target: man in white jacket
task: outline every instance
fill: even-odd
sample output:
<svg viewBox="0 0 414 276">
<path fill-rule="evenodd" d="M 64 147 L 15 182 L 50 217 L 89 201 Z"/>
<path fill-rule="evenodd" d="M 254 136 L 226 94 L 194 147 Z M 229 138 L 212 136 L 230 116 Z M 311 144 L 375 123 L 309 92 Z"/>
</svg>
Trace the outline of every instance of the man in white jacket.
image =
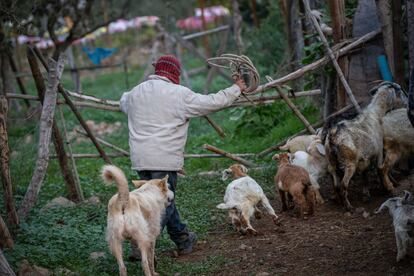
<svg viewBox="0 0 414 276">
<path fill-rule="evenodd" d="M 177 178 L 177 172 L 183 168 L 184 162 L 184 149 L 186 142 L 189 123 L 189 118 L 203 116 L 231 105 L 246 87 L 244 82 L 241 78 L 236 80 L 235 84 L 215 94 L 204 95 L 196 93 L 183 86 L 179 85 L 179 79 L 181 71 L 180 62 L 172 55 L 159 57 L 155 65 L 155 74 L 150 76 L 148 80 L 136 86 L 130 91 L 123 94 L 120 101 L 121 110 L 128 115 L 129 139 L 130 153 L 132 165 L 132 169 L 137 171 L 141 179 L 163 178 L 168 173 L 171 190 L 175 193 Z M 166 215 L 162 222 L 162 229 L 166 226 L 171 239 L 177 246 L 180 254 L 190 253 L 196 242 L 197 237 L 195 233 L 189 231 L 186 225 L 182 223 L 174 202 L 166 209 Z"/>
</svg>

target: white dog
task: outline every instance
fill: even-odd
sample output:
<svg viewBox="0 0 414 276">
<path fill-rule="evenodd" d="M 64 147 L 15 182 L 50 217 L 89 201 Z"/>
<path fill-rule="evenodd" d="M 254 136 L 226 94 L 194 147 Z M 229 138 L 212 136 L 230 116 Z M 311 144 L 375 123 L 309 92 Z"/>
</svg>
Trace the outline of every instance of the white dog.
<svg viewBox="0 0 414 276">
<path fill-rule="evenodd" d="M 244 234 L 245 233 L 257 234 L 257 232 L 250 223 L 250 217 L 254 214 L 256 218 L 261 218 L 261 213 L 257 206 L 262 205 L 270 216 L 272 216 L 274 222 L 277 223 L 278 218 L 263 191 L 256 181 L 247 175 L 247 168 L 240 164 L 236 164 L 223 171 L 222 178 L 223 181 L 227 179 L 231 174 L 234 180 L 227 186 L 224 198 L 224 203 L 217 205 L 217 208 L 222 209 L 229 209 L 229 215 L 235 228 Z"/>
<path fill-rule="evenodd" d="M 154 265 L 155 253 L 155 244 L 157 236 L 160 234 L 161 220 L 167 206 L 174 196 L 173 192 L 169 190 L 167 181 L 168 175 L 163 179 L 157 179 L 146 181 L 132 181 L 137 189 L 129 193 L 127 179 L 122 171 L 115 166 L 107 165 L 102 168 L 102 178 L 107 183 L 115 182 L 118 188 L 118 193 L 111 198 L 108 204 L 107 231 L 107 241 L 111 251 L 117 260 L 121 276 L 126 276 L 127 272 L 122 255 L 122 244 L 125 239 L 131 239 L 137 246 L 140 250 L 142 258 L 142 267 L 146 276 L 159 275 L 155 271 Z"/>
<path fill-rule="evenodd" d="M 389 212 L 393 219 L 393 222 L 398 253 L 397 254 L 397 262 L 404 258 L 407 253 L 408 245 L 412 245 L 413 241 L 410 237 L 408 233 L 411 229 L 414 222 L 414 200 L 412 195 L 408 191 L 404 191 L 403 197 L 394 197 L 389 199 L 385 201 L 375 213 L 380 213 L 383 209 L 388 208 Z"/>
</svg>

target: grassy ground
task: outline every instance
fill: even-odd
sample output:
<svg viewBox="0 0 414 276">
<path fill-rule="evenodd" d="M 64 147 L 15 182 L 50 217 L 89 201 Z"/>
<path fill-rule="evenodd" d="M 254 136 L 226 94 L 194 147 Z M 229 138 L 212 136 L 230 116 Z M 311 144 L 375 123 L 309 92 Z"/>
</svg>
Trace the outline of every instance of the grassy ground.
<svg viewBox="0 0 414 276">
<path fill-rule="evenodd" d="M 108 251 L 104 236 L 106 224 L 106 205 L 109 199 L 116 191 L 115 187 L 103 186 L 98 172 L 103 164 L 101 160 L 85 159 L 76 161 L 85 197 L 98 196 L 102 203 L 96 205 L 82 204 L 69 208 L 60 208 L 43 211 L 41 209 L 47 202 L 58 196 L 65 196 L 66 192 L 57 162 L 53 159 L 49 165 L 48 172 L 40 193 L 38 203 L 28 218 L 21 223 L 20 229 L 16 230 L 15 247 L 14 251 L 6 251 L 6 256 L 16 270 L 20 261 L 27 259 L 32 263 L 55 271 L 60 268 L 65 268 L 83 275 L 114 275 L 118 272 L 115 260 Z M 191 120 L 186 153 L 203 153 L 202 144 L 209 143 L 232 152 L 243 153 L 247 152 L 256 153 L 303 128 L 301 124 L 287 109 L 285 105 L 279 103 L 270 108 L 278 118 L 269 129 L 257 131 L 250 125 L 241 129 L 237 127 L 245 110 L 241 109 L 224 110 L 213 115 L 213 119 L 220 124 L 228 135 L 225 139 L 220 139 L 204 119 L 199 118 Z M 185 162 L 185 168 L 189 176 L 180 180 L 176 197 L 181 215 L 188 223 L 190 228 L 198 233 L 201 240 L 213 229 L 216 220 L 225 221 L 225 215 L 214 207 L 222 200 L 226 185 L 218 179 L 201 179 L 195 175 L 200 171 L 223 169 L 233 161 L 223 159 L 192 159 Z M 38 121 L 34 119 L 22 120 L 20 115 L 11 113 L 10 128 L 10 145 L 13 152 L 11 160 L 12 175 L 17 202 L 22 200 L 33 171 L 36 152 Z M 178 271 L 183 275 L 209 274 L 217 271 L 225 261 L 225 256 L 207 256 L 203 259 L 192 263 L 175 262 L 168 254 L 161 254 L 157 270 L 163 275 L 171 275 Z M 82 79 L 83 90 L 98 97 L 118 100 L 126 89 L 123 72 L 113 72 L 94 77 L 86 77 Z M 85 119 L 108 123 L 121 122 L 121 129 L 103 138 L 128 150 L 128 135 L 126 117 L 120 113 L 86 109 L 81 110 Z M 254 175 L 268 194 L 272 198 L 272 169 Z M 318 112 L 308 100 L 297 100 L 307 116 L 311 121 L 316 121 Z M 129 179 L 136 178 L 135 173 L 130 170 L 129 158 L 118 158 L 113 162 L 125 171 Z M 158 254 L 174 247 L 165 232 L 158 241 L 157 248 Z M 87 141 L 73 145 L 75 153 L 94 153 L 96 149 Z M 76 120 L 67 108 L 63 107 L 69 130 L 78 125 Z M 199 76 L 192 79 L 192 88 L 196 91 L 202 91 L 205 76 Z M 106 252 L 106 257 L 95 261 L 89 260 L 89 254 L 96 251 Z M 129 81 L 136 83 L 140 76 L 141 70 L 132 70 L 129 74 Z M 134 273 L 141 273 L 140 264 L 127 263 L 128 271 Z M 226 82 L 220 79 L 215 81 L 212 90 L 216 91 L 227 86 Z M 272 166 L 271 161 L 269 157 L 263 160 L 254 160 L 259 164 Z M 63 81 L 65 87 L 71 88 L 71 83 L 67 75 Z M 254 117 L 256 111 L 249 110 L 250 114 Z M 129 244 L 125 244 L 125 250 L 129 251 Z M 2 199 L 0 210 L 4 210 Z"/>
</svg>

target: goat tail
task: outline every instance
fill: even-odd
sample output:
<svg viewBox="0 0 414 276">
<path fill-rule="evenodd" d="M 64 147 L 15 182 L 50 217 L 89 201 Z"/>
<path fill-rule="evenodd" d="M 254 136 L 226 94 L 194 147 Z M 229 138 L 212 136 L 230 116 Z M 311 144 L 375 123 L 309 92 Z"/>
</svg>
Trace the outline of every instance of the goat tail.
<svg viewBox="0 0 414 276">
<path fill-rule="evenodd" d="M 106 165 L 102 168 L 102 172 L 101 174 L 102 178 L 105 183 L 110 184 L 114 182 L 116 183 L 118 190 L 118 195 L 117 202 L 122 208 L 122 212 L 125 209 L 129 199 L 129 194 L 128 183 L 126 178 L 125 175 L 121 169 L 113 165 Z"/>
</svg>

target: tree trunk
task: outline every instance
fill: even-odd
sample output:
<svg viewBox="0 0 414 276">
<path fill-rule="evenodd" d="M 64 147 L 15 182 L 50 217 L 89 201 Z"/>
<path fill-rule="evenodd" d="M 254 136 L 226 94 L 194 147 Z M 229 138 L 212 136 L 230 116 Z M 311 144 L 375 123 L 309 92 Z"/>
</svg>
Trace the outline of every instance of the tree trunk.
<svg viewBox="0 0 414 276">
<path fill-rule="evenodd" d="M 0 275 L 5 276 L 14 276 L 16 275 L 13 271 L 3 253 L 1 249 L 0 250 Z"/>
<path fill-rule="evenodd" d="M 409 57 L 409 65 L 410 71 L 411 73 L 414 68 L 414 1 L 407 1 L 407 25 L 408 37 Z"/>
<path fill-rule="evenodd" d="M 11 80 L 9 72 L 9 62 L 6 54 L 3 51 L 0 56 L 1 58 L 1 75 L 3 87 L 3 91 L 4 95 L 0 95 L 0 155 L 1 177 L 3 185 L 4 195 L 4 200 L 6 208 L 8 220 L 11 225 L 19 225 L 19 219 L 17 214 L 16 209 L 15 203 L 13 195 L 13 190 L 10 172 L 9 161 L 10 152 L 9 148 L 8 139 L 7 124 L 8 102 L 4 94 L 11 92 Z"/>
<path fill-rule="evenodd" d="M 393 33 L 394 49 L 393 47 L 394 52 L 395 82 L 401 85 L 401 86 L 405 86 L 404 63 L 404 52 L 403 45 L 402 30 L 400 22 L 402 17 L 401 0 L 392 0 L 393 23 Z M 409 2 L 411 1 L 406 1 Z"/>
<path fill-rule="evenodd" d="M 351 55 L 349 63 L 349 73 L 348 78 L 349 84 L 355 96 L 359 102 L 369 102 L 371 98 L 368 92 L 375 85 L 375 81 L 381 79 L 377 62 L 377 57 L 384 53 L 383 43 L 381 38 L 378 38 L 366 44 L 358 53 Z M 358 0 L 358 6 L 353 19 L 353 29 L 352 33 L 353 37 L 359 37 L 375 30 L 381 29 L 381 24 L 378 17 L 376 4 L 375 0 Z"/>
<path fill-rule="evenodd" d="M 256 0 L 251 0 L 250 3 L 251 3 L 252 13 L 253 22 L 255 27 L 259 27 L 260 23 L 260 21 L 257 15 L 257 5 Z"/>
<path fill-rule="evenodd" d="M 63 140 L 62 136 L 58 127 L 56 121 L 53 121 L 52 128 L 52 136 L 55 149 L 56 153 L 58 157 L 59 166 L 60 166 L 64 181 L 67 187 L 69 197 L 72 201 L 79 202 L 82 200 L 82 196 L 78 192 L 76 187 L 76 183 L 70 167 Z M 44 98 L 44 94 L 46 90 L 43 77 L 39 68 L 38 63 L 32 49 L 28 47 L 27 53 L 28 61 L 30 66 L 37 90 L 41 102 L 43 105 Z"/>
<path fill-rule="evenodd" d="M 336 1 L 328 1 L 332 20 L 333 38 L 335 43 L 339 43 L 346 39 L 347 30 L 346 29 L 345 4 L 344 0 L 338 0 Z M 337 89 L 337 109 L 343 108 L 346 104 L 346 91 L 342 85 L 336 85 Z M 346 79 L 348 79 L 348 65 L 349 65 L 347 56 L 344 56 L 338 59 L 338 63 Z M 339 79 L 337 78 L 336 82 L 339 83 Z"/>
<path fill-rule="evenodd" d="M 13 240 L 7 227 L 3 219 L 0 214 L 0 248 L 6 248 L 6 247 L 11 249 L 14 247 Z M 1 273 L 0 275 L 2 275 Z"/>
<path fill-rule="evenodd" d="M 32 178 L 20 207 L 19 212 L 20 217 L 22 218 L 26 217 L 29 212 L 36 202 L 43 181 L 47 170 L 49 159 L 49 148 L 50 142 L 55 109 L 57 97 L 57 90 L 60 78 L 63 72 L 65 60 L 60 56 L 58 62 L 51 59 L 49 61 L 48 86 L 45 93 L 42 112 L 40 120 L 40 132 L 38 150 L 38 156 L 35 169 Z"/>
<path fill-rule="evenodd" d="M 241 31 L 242 17 L 240 13 L 238 0 L 231 0 L 233 15 L 233 29 L 236 43 L 237 51 L 238 49 L 238 54 L 242 54 L 244 50 L 244 47 L 241 34 Z"/>
</svg>

